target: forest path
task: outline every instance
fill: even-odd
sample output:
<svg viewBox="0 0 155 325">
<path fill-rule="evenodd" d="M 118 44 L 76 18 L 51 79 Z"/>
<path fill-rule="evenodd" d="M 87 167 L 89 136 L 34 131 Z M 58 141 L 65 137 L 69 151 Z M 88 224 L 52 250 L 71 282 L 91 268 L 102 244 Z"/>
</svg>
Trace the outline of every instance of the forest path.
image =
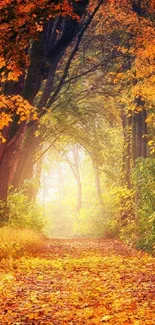
<svg viewBox="0 0 155 325">
<path fill-rule="evenodd" d="M 155 317 L 155 306 L 153 286 L 153 275 L 155 263 L 153 258 L 146 254 L 129 248 L 120 241 L 103 239 L 98 240 L 94 239 L 72 239 L 68 240 L 60 239 L 56 240 L 48 240 L 47 244 L 37 256 L 33 257 L 25 257 L 12 261 L 6 261 L 5 270 L 3 265 L 0 275 L 0 324 L 5 325 L 52 325 L 63 325 L 68 324 L 83 325 L 87 324 L 92 325 L 98 324 L 121 325 L 153 325 Z"/>
</svg>

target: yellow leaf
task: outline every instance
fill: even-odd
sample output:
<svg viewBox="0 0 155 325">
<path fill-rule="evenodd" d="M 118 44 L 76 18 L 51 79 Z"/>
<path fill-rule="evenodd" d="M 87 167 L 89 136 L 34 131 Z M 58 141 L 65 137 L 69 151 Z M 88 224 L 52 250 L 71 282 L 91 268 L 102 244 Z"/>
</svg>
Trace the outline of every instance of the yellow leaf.
<svg viewBox="0 0 155 325">
<path fill-rule="evenodd" d="M 150 150 L 150 154 L 153 154 L 155 152 L 155 148 L 153 148 Z"/>
<path fill-rule="evenodd" d="M 102 317 L 101 321 L 104 322 L 108 321 L 114 317 L 111 315 L 106 315 Z"/>
<path fill-rule="evenodd" d="M 151 146 L 153 145 L 153 140 L 149 140 L 151 141 L 148 141 L 148 145 Z"/>
</svg>

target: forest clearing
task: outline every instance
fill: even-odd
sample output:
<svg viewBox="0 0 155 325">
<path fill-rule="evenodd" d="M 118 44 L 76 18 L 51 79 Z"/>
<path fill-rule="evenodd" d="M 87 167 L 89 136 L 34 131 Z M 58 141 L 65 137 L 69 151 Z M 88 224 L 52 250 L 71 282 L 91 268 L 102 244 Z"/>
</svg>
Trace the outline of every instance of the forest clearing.
<svg viewBox="0 0 155 325">
<path fill-rule="evenodd" d="M 0 283 L 0 324 L 5 325 L 10 324 L 47 325 L 85 324 L 94 325 L 104 324 L 115 325 L 153 325 L 155 317 L 155 272 L 155 262 L 153 258 L 147 254 L 130 248 L 119 240 L 97 239 L 61 239 L 57 240 L 52 239 L 45 243 L 35 256 L 31 256 L 24 257 L 14 260 L 3 261 L 1 266 Z"/>
</svg>

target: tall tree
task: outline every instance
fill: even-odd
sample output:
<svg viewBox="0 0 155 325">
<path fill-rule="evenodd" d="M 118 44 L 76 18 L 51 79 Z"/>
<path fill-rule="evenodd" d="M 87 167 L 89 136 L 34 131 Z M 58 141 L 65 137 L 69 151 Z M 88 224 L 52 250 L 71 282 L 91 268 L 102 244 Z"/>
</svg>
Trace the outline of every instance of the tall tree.
<svg viewBox="0 0 155 325">
<path fill-rule="evenodd" d="M 19 80 L 2 80 L 2 86 L 5 99 L 3 96 L 2 108 L 6 107 L 6 115 L 13 121 L 10 123 L 6 123 L 2 136 L 7 141 L 0 145 L 0 197 L 5 200 L 8 187 L 12 182 L 15 186 L 21 185 L 24 179 L 32 176 L 33 166 L 33 159 L 35 150 L 39 145 L 41 141 L 40 137 L 36 138 L 35 135 L 38 125 L 38 120 L 26 122 L 25 103 L 23 99 L 29 101 L 28 116 L 32 115 L 30 109 L 35 104 L 38 108 L 38 117 L 44 115 L 46 111 L 44 108 L 50 109 L 52 104 L 56 99 L 66 78 L 70 65 L 78 49 L 81 40 L 86 29 L 93 18 L 101 3 L 101 1 L 91 15 L 82 22 L 76 16 L 82 17 L 85 12 L 88 1 L 78 1 L 80 2 L 72 1 L 72 8 L 67 6 L 69 14 L 62 10 L 63 6 L 56 8 L 55 18 L 49 19 L 49 10 L 47 14 L 47 21 L 43 21 L 43 16 L 46 6 L 43 6 L 42 16 L 39 21 L 41 32 L 37 38 L 30 33 L 29 37 L 33 37 L 31 43 L 26 42 L 27 47 L 24 47 L 24 53 L 28 51 L 30 63 L 26 69 L 26 62 L 23 74 L 18 76 Z M 69 45 L 75 38 L 75 42 L 69 54 L 65 64 L 64 69 L 58 84 L 55 83 L 56 70 L 60 61 Z M 15 114 L 7 114 L 9 105 L 5 103 L 7 97 L 8 101 L 13 100 L 17 106 L 17 110 L 15 110 Z M 18 43 L 18 34 L 22 37 L 27 31 L 29 24 L 26 20 L 22 26 L 24 30 L 23 35 L 18 33 L 20 29 L 10 37 L 15 37 L 16 43 Z M 30 10 L 30 16 L 37 18 L 37 12 Z M 9 3 L 8 7 L 1 8 L 9 15 L 10 10 Z M 14 12 L 20 15 L 21 12 L 15 4 Z M 35 2 L 35 11 L 40 7 Z M 4 73 L 9 73 L 3 66 Z M 29 7 L 24 6 L 26 13 Z M 60 15 L 56 15 L 60 10 Z M 22 105 L 18 106 L 20 101 Z M 34 112 L 34 118 L 37 118 Z"/>
</svg>

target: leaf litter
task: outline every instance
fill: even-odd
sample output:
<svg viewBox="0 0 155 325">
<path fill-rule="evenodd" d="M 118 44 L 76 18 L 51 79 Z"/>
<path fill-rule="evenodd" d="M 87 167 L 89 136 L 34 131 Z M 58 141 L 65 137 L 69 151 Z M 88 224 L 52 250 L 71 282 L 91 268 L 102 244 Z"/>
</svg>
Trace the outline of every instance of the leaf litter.
<svg viewBox="0 0 155 325">
<path fill-rule="evenodd" d="M 132 249 L 120 241 L 116 240 L 100 239 L 53 239 L 46 243 L 40 252 L 37 252 L 36 256 L 26 257 L 1 261 L 0 272 L 0 324 L 5 325 L 47 325 L 51 324 L 56 325 L 74 324 L 85 325 L 105 324 L 114 325 L 154 325 L 155 313 L 155 289 L 154 285 L 155 275 L 154 270 L 155 263 L 154 258 L 145 253 Z"/>
</svg>

